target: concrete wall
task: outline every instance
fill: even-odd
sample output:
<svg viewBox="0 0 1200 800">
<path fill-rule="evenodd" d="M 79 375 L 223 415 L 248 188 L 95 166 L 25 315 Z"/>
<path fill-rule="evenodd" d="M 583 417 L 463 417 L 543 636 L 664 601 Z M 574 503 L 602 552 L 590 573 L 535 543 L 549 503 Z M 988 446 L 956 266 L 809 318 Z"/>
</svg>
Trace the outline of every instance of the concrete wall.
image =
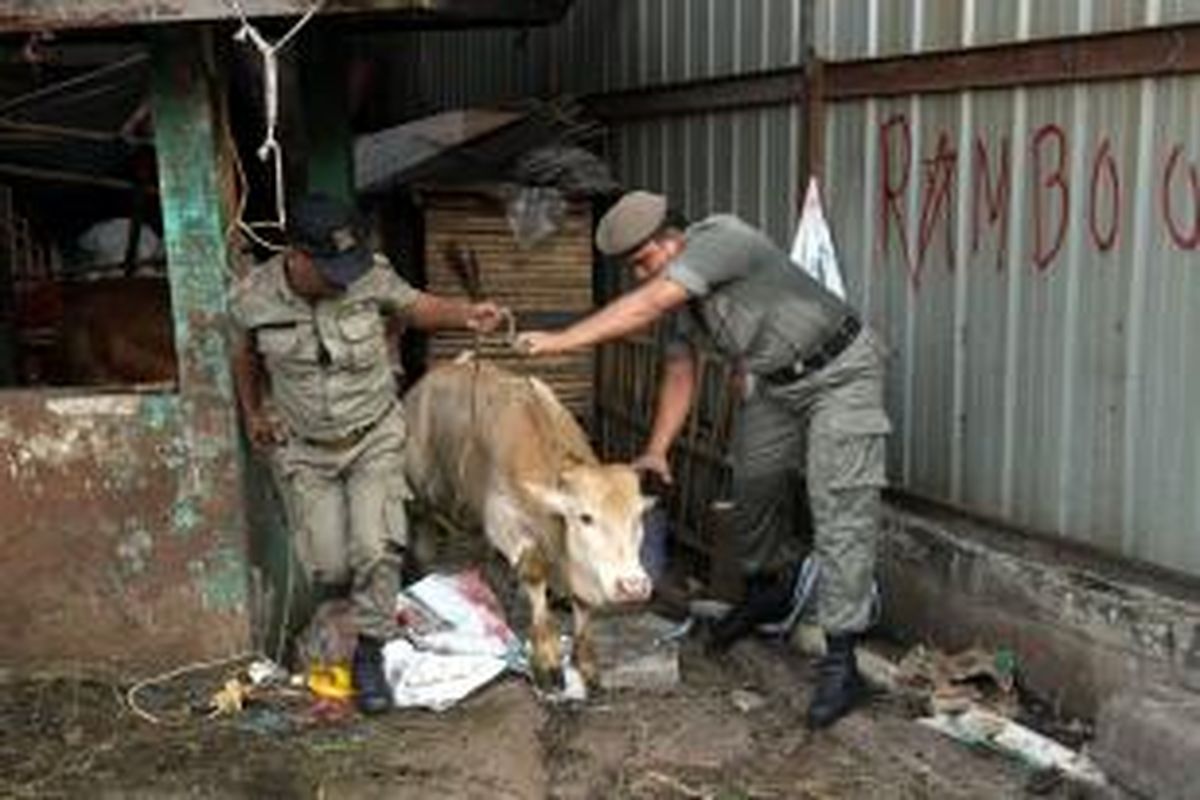
<svg viewBox="0 0 1200 800">
<path fill-rule="evenodd" d="M 1193 581 L 1115 560 L 1098 552 L 1066 547 L 1052 539 L 1035 538 L 930 506 L 894 501 L 888 508 L 880 554 L 880 578 L 885 597 L 885 627 L 906 641 L 921 641 L 951 651 L 979 644 L 989 647 L 1010 646 L 1017 652 L 1021 684 L 1066 713 L 1093 718 L 1107 698 L 1130 688 L 1160 686 L 1200 690 L 1200 589 Z"/>
<path fill-rule="evenodd" d="M 142 669 L 237 652 L 249 646 L 249 572 L 242 507 L 238 440 L 224 323 L 228 259 L 215 131 L 221 108 L 203 38 L 193 31 L 164 33 L 156 40 L 153 94 L 161 192 L 180 379 L 178 393 L 153 395 L 8 392 L 0 394 L 0 580 L 6 591 L 0 610 L 0 663 L 13 667 L 68 666 L 90 669 Z"/>
</svg>

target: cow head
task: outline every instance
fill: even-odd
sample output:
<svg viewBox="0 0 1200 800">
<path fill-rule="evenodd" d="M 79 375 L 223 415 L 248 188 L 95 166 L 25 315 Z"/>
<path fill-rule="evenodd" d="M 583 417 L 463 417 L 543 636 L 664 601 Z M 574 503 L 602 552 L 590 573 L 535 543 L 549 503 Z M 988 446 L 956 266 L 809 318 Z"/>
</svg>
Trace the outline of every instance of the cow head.
<svg viewBox="0 0 1200 800">
<path fill-rule="evenodd" d="M 650 597 L 652 584 L 640 561 L 640 551 L 643 537 L 643 513 L 655 500 L 641 496 L 637 474 L 627 465 L 577 465 L 562 471 L 558 487 L 527 485 L 533 496 L 564 521 L 565 535 L 564 572 L 572 595 L 586 605 L 597 606 L 644 601 Z"/>
</svg>

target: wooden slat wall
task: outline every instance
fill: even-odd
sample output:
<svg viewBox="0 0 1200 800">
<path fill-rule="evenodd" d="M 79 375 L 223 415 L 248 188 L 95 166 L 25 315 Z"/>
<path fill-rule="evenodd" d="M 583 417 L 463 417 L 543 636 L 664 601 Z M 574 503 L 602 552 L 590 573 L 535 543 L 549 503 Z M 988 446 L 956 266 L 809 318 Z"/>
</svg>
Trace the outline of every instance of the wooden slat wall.
<svg viewBox="0 0 1200 800">
<path fill-rule="evenodd" d="M 592 223 L 590 208 L 584 204 L 572 204 L 559 232 L 526 251 L 519 248 L 509 226 L 502 203 L 482 192 L 456 191 L 426 191 L 425 196 L 425 259 L 428 290 L 457 297 L 467 294 L 458 275 L 447 262 L 446 250 L 456 247 L 472 249 L 479 261 L 482 296 L 512 309 L 519 320 L 555 317 L 582 317 L 593 309 Z M 546 381 L 570 410 L 587 425 L 591 423 L 594 389 L 593 354 L 589 352 L 531 361 L 508 349 L 500 336 L 483 339 L 482 357 L 515 371 L 535 375 Z M 450 360 L 475 344 L 472 334 L 441 332 L 430 338 L 429 358 L 431 365 Z"/>
<path fill-rule="evenodd" d="M 671 516 L 675 523 L 676 542 L 699 568 L 697 572 L 712 581 L 712 571 L 720 566 L 713 561 L 721 549 L 720 537 L 721 516 L 718 510 L 731 499 L 730 447 L 735 399 L 726 362 L 714 353 L 699 352 L 697 393 L 687 422 L 671 453 L 672 469 L 676 487 L 671 498 Z M 599 355 L 596 438 L 603 459 L 629 460 L 639 455 L 650 431 L 655 407 L 663 331 L 659 329 L 652 334 L 635 336 L 602 346 Z"/>
</svg>

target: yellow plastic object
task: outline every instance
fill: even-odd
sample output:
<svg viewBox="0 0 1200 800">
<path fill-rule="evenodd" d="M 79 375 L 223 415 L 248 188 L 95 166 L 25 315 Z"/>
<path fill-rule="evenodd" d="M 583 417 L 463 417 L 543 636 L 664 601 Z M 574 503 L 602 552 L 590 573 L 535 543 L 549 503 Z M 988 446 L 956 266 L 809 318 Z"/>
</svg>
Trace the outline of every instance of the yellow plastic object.
<svg viewBox="0 0 1200 800">
<path fill-rule="evenodd" d="M 307 687 L 316 695 L 323 698 L 341 700 L 350 698 L 353 694 L 351 675 L 349 668 L 343 665 L 334 665 L 329 667 L 317 666 L 310 668 L 307 678 Z"/>
</svg>

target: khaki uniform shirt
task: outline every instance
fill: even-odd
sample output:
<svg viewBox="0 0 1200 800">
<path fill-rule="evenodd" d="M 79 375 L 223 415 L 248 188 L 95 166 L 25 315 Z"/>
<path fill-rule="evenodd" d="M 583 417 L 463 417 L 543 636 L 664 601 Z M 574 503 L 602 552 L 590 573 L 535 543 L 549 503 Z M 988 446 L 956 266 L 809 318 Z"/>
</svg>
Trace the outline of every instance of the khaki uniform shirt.
<svg viewBox="0 0 1200 800">
<path fill-rule="evenodd" d="M 735 359 L 752 373 L 768 373 L 808 358 L 853 310 L 793 263 L 768 237 L 733 215 L 714 215 L 688 227 L 685 233 L 685 249 L 667 268 L 666 276 L 686 289 L 691 300 L 688 307 L 676 313 L 673 340 L 668 349 L 675 349 L 698 334 L 705 334 L 722 354 Z"/>
<path fill-rule="evenodd" d="M 378 421 L 396 402 L 397 390 L 387 347 L 385 315 L 402 314 L 418 299 L 419 292 L 399 277 L 384 257 L 377 255 L 373 267 L 340 295 L 311 304 L 294 293 L 287 282 L 282 254 L 253 269 L 234 289 L 230 310 L 235 324 L 249 334 L 268 371 L 272 399 L 292 434 L 314 441 L 336 441 Z"/>
</svg>

